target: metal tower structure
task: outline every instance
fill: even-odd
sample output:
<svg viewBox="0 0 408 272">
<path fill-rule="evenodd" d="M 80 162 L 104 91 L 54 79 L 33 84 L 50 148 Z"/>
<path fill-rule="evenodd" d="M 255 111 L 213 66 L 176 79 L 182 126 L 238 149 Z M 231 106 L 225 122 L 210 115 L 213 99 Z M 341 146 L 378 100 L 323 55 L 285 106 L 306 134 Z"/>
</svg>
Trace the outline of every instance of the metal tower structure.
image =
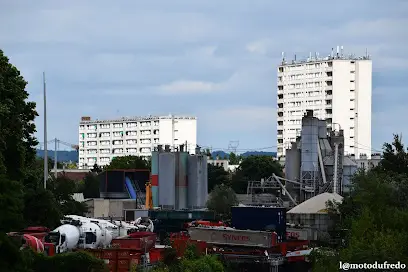
<svg viewBox="0 0 408 272">
<path fill-rule="evenodd" d="M 237 149 L 239 145 L 239 140 L 230 140 L 228 146 L 228 151 L 232 152 L 236 154 Z"/>
</svg>

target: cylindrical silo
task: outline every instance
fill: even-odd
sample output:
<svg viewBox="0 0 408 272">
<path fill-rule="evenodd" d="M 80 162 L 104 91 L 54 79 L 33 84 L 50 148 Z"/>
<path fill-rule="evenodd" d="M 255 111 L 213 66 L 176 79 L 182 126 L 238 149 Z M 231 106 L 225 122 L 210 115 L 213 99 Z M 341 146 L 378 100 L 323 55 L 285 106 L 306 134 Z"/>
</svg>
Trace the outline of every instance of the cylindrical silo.
<svg viewBox="0 0 408 272">
<path fill-rule="evenodd" d="M 151 161 L 151 172 L 152 198 L 154 208 L 159 206 L 159 181 L 158 177 L 159 171 L 159 152 L 155 151 L 152 152 Z"/>
<path fill-rule="evenodd" d="M 159 182 L 158 181 L 159 187 L 159 201 L 158 206 L 164 209 L 175 209 L 175 201 L 176 197 L 175 192 L 176 163 L 176 154 L 168 152 L 159 153 L 159 172 L 158 176 Z"/>
<path fill-rule="evenodd" d="M 201 208 L 205 207 L 208 196 L 208 186 L 207 163 L 207 157 L 203 155 L 193 155 L 188 157 L 188 207 L 194 209 Z"/>
<path fill-rule="evenodd" d="M 177 178 L 176 183 L 176 205 L 177 209 L 186 209 L 188 205 L 187 202 L 187 193 L 188 189 L 187 187 L 188 171 L 187 167 L 188 163 L 188 155 L 190 155 L 186 152 L 178 152 L 177 155 L 178 156 L 177 163 L 178 164 L 177 171 L 178 171 L 176 177 Z"/>
<path fill-rule="evenodd" d="M 208 197 L 208 169 L 207 156 L 205 155 L 199 155 L 199 166 L 200 172 L 199 170 L 200 176 L 200 186 L 201 190 L 199 192 L 199 202 L 200 206 L 205 208 Z"/>
</svg>

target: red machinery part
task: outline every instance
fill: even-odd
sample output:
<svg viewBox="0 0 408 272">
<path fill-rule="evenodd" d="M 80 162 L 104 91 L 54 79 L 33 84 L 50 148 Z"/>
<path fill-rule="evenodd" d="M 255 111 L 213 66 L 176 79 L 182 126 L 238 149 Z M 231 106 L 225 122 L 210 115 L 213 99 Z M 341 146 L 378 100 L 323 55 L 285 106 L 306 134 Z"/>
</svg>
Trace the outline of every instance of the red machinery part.
<svg viewBox="0 0 408 272">
<path fill-rule="evenodd" d="M 22 246 L 28 246 L 34 250 L 35 251 L 39 253 L 45 252 L 44 251 L 44 246 L 42 242 L 37 238 L 31 235 L 25 234 L 24 233 L 23 237 L 25 241 L 25 245 Z"/>
</svg>

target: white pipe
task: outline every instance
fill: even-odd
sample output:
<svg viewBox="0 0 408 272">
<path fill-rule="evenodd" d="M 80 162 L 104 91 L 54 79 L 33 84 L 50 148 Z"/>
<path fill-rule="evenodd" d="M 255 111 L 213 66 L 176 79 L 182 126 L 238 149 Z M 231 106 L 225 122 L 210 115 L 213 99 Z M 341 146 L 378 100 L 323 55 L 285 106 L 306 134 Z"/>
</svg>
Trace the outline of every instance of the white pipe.
<svg viewBox="0 0 408 272">
<path fill-rule="evenodd" d="M 318 155 L 321 173 L 322 175 L 323 184 L 326 184 L 326 177 L 324 169 L 323 159 L 322 158 L 322 154 L 321 152 L 319 140 L 317 140 L 318 151 Z"/>
<path fill-rule="evenodd" d="M 333 191 L 334 193 L 338 193 L 337 183 L 338 165 L 338 145 L 336 142 L 334 145 L 335 148 L 334 167 L 333 187 Z"/>
</svg>

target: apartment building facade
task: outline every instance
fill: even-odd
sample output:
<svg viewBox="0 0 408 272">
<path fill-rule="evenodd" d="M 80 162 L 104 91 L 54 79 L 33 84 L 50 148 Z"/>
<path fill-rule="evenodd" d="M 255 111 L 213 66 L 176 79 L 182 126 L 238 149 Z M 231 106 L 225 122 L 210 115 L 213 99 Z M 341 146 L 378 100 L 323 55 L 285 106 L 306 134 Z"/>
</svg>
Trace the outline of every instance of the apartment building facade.
<svg viewBox="0 0 408 272">
<path fill-rule="evenodd" d="M 295 141 L 301 131 L 301 120 L 307 110 L 313 110 L 314 116 L 320 119 L 325 119 L 329 130 L 333 129 L 337 130 L 341 128 L 344 132 L 345 155 L 353 155 L 357 158 L 363 155 L 371 156 L 371 115 L 372 93 L 372 62 L 368 55 L 362 57 L 346 56 L 338 51 L 325 58 L 319 58 L 317 54 L 313 58 L 311 54 L 307 60 L 286 62 L 284 58 L 278 67 L 277 92 L 277 150 L 278 158 L 284 156 L 286 149 L 290 147 L 290 143 Z"/>
<path fill-rule="evenodd" d="M 141 156 L 146 158 L 151 156 L 153 149 L 159 145 L 169 145 L 173 147 L 185 144 L 190 154 L 194 154 L 197 143 L 197 121 L 196 117 L 168 115 L 170 116 L 156 116 L 124 118 L 113 120 L 93 120 L 89 117 L 82 117 L 79 126 L 79 169 L 92 168 L 95 163 L 101 166 L 108 165 L 114 157 L 133 155 Z"/>
</svg>

